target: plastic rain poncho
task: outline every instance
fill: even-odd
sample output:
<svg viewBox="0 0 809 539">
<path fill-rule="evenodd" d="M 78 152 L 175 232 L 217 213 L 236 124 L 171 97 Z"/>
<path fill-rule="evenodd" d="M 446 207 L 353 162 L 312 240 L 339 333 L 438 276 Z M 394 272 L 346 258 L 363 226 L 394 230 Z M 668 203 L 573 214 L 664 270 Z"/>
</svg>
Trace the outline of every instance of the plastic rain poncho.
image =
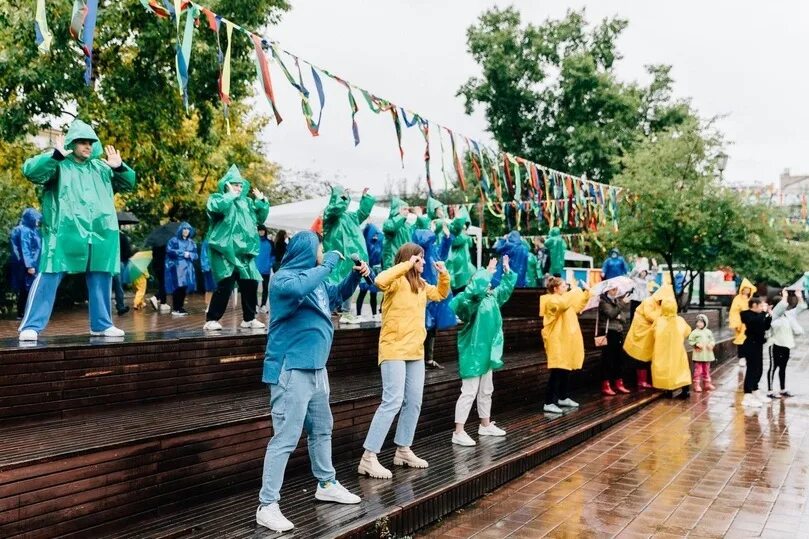
<svg viewBox="0 0 809 539">
<path fill-rule="evenodd" d="M 377 226 L 372 223 L 368 223 L 363 230 L 363 235 L 365 239 L 368 256 L 368 263 L 374 275 L 378 274 L 382 269 L 383 233 Z M 376 293 L 378 290 L 375 285 L 368 284 L 364 278 L 360 282 L 360 289 L 363 290 Z"/>
<path fill-rule="evenodd" d="M 73 273 L 100 272 L 115 274 L 120 273 L 119 230 L 113 194 L 133 190 L 136 183 L 136 173 L 125 164 L 113 171 L 101 158 L 103 148 L 94 130 L 82 120 L 73 120 L 65 139 L 65 149 L 72 149 L 77 139 L 93 140 L 91 157 L 80 164 L 72 153 L 63 158 L 55 158 L 56 152 L 47 152 L 27 160 L 23 167 L 23 174 L 33 183 L 41 186 L 40 200 L 42 211 L 41 233 L 43 237 L 42 258 L 39 271 L 50 273 L 61 272 Z"/>
<path fill-rule="evenodd" d="M 526 288 L 526 276 L 528 268 L 528 260 L 529 250 L 522 239 L 518 231 L 511 231 L 506 237 L 498 240 L 495 245 L 494 249 L 498 257 L 497 268 L 492 280 L 492 286 L 497 286 L 503 273 L 503 267 L 502 260 L 504 256 L 508 256 L 510 269 L 517 275 L 516 288 Z"/>
<path fill-rule="evenodd" d="M 165 291 L 170 294 L 180 287 L 187 287 L 187 293 L 192 293 L 196 291 L 196 274 L 194 262 L 198 259 L 197 247 L 194 241 L 195 230 L 188 222 L 183 222 L 178 229 L 175 237 L 171 238 L 166 246 L 166 254 L 164 279 Z M 182 234 L 185 229 L 189 231 L 188 237 L 184 239 Z"/>
<path fill-rule="evenodd" d="M 543 294 L 540 298 L 540 315 L 543 319 L 542 335 L 547 359 L 547 369 L 578 370 L 582 368 L 584 357 L 584 344 L 578 318 L 578 314 L 588 303 L 591 293 L 575 287 L 563 294 Z"/>
<path fill-rule="evenodd" d="M 746 328 L 741 319 L 741 313 L 749 309 L 749 300 L 756 291 L 755 286 L 746 278 L 742 280 L 739 289 L 739 294 L 733 300 L 729 312 L 729 326 L 735 333 L 735 337 L 733 343 L 737 345 L 741 345 L 745 343 L 746 337 L 745 333 Z M 750 296 L 746 296 L 742 293 L 746 290 L 750 292 Z"/>
<path fill-rule="evenodd" d="M 10 286 L 12 290 L 19 291 L 29 289 L 33 282 L 38 272 L 41 254 L 42 240 L 38 227 L 41 219 L 41 214 L 36 209 L 26 208 L 23 213 L 20 222 L 12 231 L 10 235 L 10 241 L 11 255 L 9 260 Z M 37 271 L 33 275 L 28 273 L 29 267 Z"/>
<path fill-rule="evenodd" d="M 465 210 L 461 210 L 450 225 L 450 234 L 454 237 L 447 261 L 447 267 L 451 277 L 451 288 L 456 289 L 466 286 L 475 272 L 475 267 L 472 262 L 470 251 L 473 241 L 471 237 L 466 233 L 466 228 L 470 221 L 468 214 Z"/>
<path fill-rule="evenodd" d="M 237 166 L 233 164 L 218 184 L 218 192 L 211 195 L 206 204 L 210 225 L 207 236 L 210 252 L 210 265 L 216 283 L 229 277 L 237 270 L 241 279 L 261 281 L 261 275 L 257 268 L 255 259 L 259 251 L 259 238 L 256 225 L 265 221 L 269 211 L 269 203 L 265 200 L 255 200 L 248 197 L 250 183 L 242 177 Z M 239 196 L 228 191 L 227 183 L 241 183 L 243 187 Z"/>
<path fill-rule="evenodd" d="M 459 354 L 458 362 L 460 377 L 463 379 L 481 376 L 490 370 L 497 370 L 503 367 L 502 361 L 504 341 L 500 308 L 509 298 L 513 291 L 517 277 L 513 271 L 504 274 L 499 285 L 495 288 L 490 287 L 491 276 L 486 269 L 480 269 L 473 276 L 465 290 L 452 300 L 451 306 L 455 314 L 465 323 L 458 332 L 457 343 Z"/>
<path fill-rule="evenodd" d="M 406 217 L 400 215 L 401 208 L 405 207 L 405 203 L 397 197 L 392 197 L 389 217 L 383 224 L 384 239 L 382 269 L 388 269 L 394 265 L 395 256 L 400 247 L 411 241 L 413 226 L 408 223 Z"/>
<path fill-rule="evenodd" d="M 565 255 L 567 248 L 567 244 L 561 236 L 560 228 L 555 227 L 550 229 L 548 238 L 545 242 L 545 247 L 548 253 L 550 260 L 550 265 L 549 274 L 554 275 L 563 276 L 565 260 Z"/>
<path fill-rule="evenodd" d="M 338 251 L 345 257 L 331 273 L 328 280 L 333 283 L 338 284 L 351 273 L 354 263 L 350 258 L 350 254 L 357 254 L 362 260 L 366 261 L 368 257 L 365 239 L 362 233 L 361 225 L 368 219 L 374 206 L 375 200 L 373 196 L 366 194 L 361 198 L 358 211 L 349 212 L 348 208 L 351 198 L 342 186 L 332 186 L 330 201 L 323 213 L 323 252 Z"/>
<path fill-rule="evenodd" d="M 530 288 L 534 288 L 538 287 L 539 278 L 538 269 L 538 261 L 537 256 L 533 253 L 529 251 L 527 262 L 526 281 L 526 287 Z"/>
<path fill-rule="evenodd" d="M 684 346 L 684 341 L 691 332 L 691 328 L 683 318 L 677 315 L 677 302 L 673 299 L 665 299 L 661 307 L 661 315 L 656 321 L 653 328 L 654 340 L 654 351 L 651 370 L 653 387 L 663 390 L 673 390 L 687 386 L 691 383 L 691 375 L 687 353 Z"/>
<path fill-rule="evenodd" d="M 434 286 L 438 284 L 438 273 L 434 266 L 434 262 L 446 260 L 452 241 L 452 236 L 445 237 L 440 246 L 436 248 L 435 235 L 431 230 L 414 230 L 412 241 L 424 249 L 424 270 L 421 276 L 427 283 Z M 449 305 L 453 295 L 450 293 L 447 298 L 441 301 L 428 302 L 426 308 L 425 329 L 446 329 L 456 326 L 456 317 Z"/>
<path fill-rule="evenodd" d="M 648 362 L 652 360 L 654 349 L 654 338 L 653 325 L 662 313 L 661 305 L 664 300 L 676 301 L 673 290 L 672 285 L 663 285 L 653 295 L 642 302 L 637 308 L 624 342 L 624 351 L 631 357 L 639 361 Z"/>
</svg>

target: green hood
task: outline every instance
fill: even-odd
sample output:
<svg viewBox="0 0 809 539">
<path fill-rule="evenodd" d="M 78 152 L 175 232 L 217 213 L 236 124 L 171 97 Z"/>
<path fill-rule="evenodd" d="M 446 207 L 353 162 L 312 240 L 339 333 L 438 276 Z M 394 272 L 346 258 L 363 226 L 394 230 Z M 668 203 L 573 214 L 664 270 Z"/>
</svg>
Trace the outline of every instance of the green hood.
<svg viewBox="0 0 809 539">
<path fill-rule="evenodd" d="M 65 137 L 65 149 L 72 150 L 76 140 L 83 139 L 94 141 L 90 158 L 95 159 L 100 158 L 103 152 L 103 147 L 93 128 L 82 120 L 76 119 L 71 124 Z"/>
<path fill-rule="evenodd" d="M 391 198 L 389 218 L 394 218 L 398 216 L 400 211 L 405 205 L 404 201 L 399 198 L 395 196 Z"/>
<path fill-rule="evenodd" d="M 549 233 L 549 237 L 559 237 L 561 236 L 561 232 L 559 228 L 558 227 L 554 227 L 550 229 Z"/>
<path fill-rule="evenodd" d="M 492 275 L 487 269 L 481 268 L 476 271 L 469 282 L 466 289 L 469 294 L 478 300 L 482 299 L 488 292 L 492 277 Z"/>
<path fill-rule="evenodd" d="M 352 198 L 343 187 L 338 185 L 332 187 L 329 205 L 342 213 L 346 211 Z"/>
<path fill-rule="evenodd" d="M 243 186 L 241 194 L 241 198 L 247 197 L 250 189 L 250 183 L 242 177 L 238 168 L 234 163 L 222 178 L 218 182 L 218 191 L 223 194 L 227 192 L 227 184 L 241 182 Z"/>
<path fill-rule="evenodd" d="M 427 215 L 430 220 L 437 219 L 436 213 L 437 209 L 445 207 L 440 201 L 428 196 L 427 203 Z M 444 211 L 444 215 L 446 216 L 446 211 Z"/>
</svg>

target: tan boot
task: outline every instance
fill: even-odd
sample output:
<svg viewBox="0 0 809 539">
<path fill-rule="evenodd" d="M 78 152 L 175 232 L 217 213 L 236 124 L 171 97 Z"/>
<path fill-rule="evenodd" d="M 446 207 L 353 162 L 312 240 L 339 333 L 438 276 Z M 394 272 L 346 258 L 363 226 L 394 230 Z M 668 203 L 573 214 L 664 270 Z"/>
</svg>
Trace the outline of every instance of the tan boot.
<svg viewBox="0 0 809 539">
<path fill-rule="evenodd" d="M 392 479 L 392 472 L 380 464 L 375 454 L 366 452 L 363 456 L 358 466 L 358 474 L 363 475 L 367 475 L 373 478 L 382 479 Z"/>
<path fill-rule="evenodd" d="M 414 468 L 427 468 L 429 463 L 425 460 L 417 457 L 409 447 L 398 447 L 393 460 L 393 464 L 397 466 L 406 466 Z"/>
</svg>

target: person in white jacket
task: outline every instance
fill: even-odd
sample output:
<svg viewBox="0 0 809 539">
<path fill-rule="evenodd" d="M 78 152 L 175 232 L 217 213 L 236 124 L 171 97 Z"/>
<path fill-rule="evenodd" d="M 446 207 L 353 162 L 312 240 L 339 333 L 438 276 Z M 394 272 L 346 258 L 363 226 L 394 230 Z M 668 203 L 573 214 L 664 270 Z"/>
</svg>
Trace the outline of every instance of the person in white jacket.
<svg viewBox="0 0 809 539">
<path fill-rule="evenodd" d="M 803 295 L 803 291 L 797 290 L 798 304 L 789 310 L 787 296 L 788 292 L 783 290 L 781 301 L 773 308 L 769 353 L 770 365 L 767 373 L 768 395 L 772 399 L 789 397 L 793 396 L 786 388 L 786 369 L 790 356 L 791 349 L 795 347 L 795 335 L 803 335 L 803 330 L 796 317 L 808 308 Z M 773 390 L 775 371 L 778 370 L 781 392 L 777 393 Z"/>
<path fill-rule="evenodd" d="M 654 283 L 657 276 L 658 268 L 656 263 L 653 259 L 651 270 L 647 262 L 643 263 L 637 263 L 630 276 L 634 283 L 634 287 L 630 301 L 630 322 L 634 317 L 634 313 L 637 308 L 644 300 L 650 296 L 650 283 Z"/>
</svg>

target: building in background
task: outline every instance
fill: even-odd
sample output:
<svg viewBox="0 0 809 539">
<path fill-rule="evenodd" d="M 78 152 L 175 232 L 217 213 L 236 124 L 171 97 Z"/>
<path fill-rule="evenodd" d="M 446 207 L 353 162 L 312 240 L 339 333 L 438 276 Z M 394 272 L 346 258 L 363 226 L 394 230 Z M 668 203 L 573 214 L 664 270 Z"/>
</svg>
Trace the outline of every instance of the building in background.
<svg viewBox="0 0 809 539">
<path fill-rule="evenodd" d="M 779 185 L 781 193 L 785 195 L 797 195 L 809 193 L 809 175 L 792 175 L 790 169 L 785 169 L 781 175 Z"/>
</svg>

